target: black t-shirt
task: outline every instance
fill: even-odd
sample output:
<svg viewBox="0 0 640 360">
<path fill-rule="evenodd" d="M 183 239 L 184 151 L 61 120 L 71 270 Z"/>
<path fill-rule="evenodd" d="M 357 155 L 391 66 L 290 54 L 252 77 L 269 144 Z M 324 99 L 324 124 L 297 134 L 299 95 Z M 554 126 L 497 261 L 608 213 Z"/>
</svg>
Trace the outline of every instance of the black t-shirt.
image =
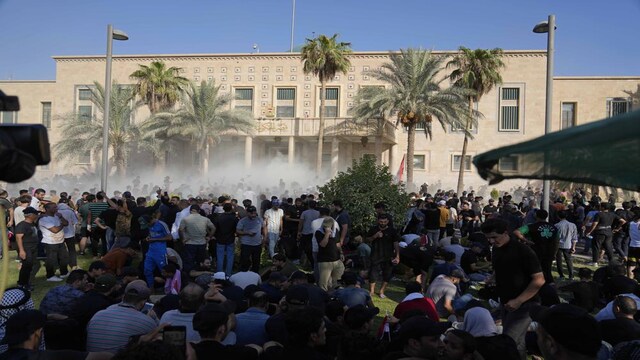
<svg viewBox="0 0 640 360">
<path fill-rule="evenodd" d="M 476 254 L 471 250 L 466 250 L 461 257 L 460 264 L 462 268 L 467 274 L 474 273 L 475 271 L 471 269 L 471 265 L 476 263 L 478 262 L 478 258 Z"/>
<path fill-rule="evenodd" d="M 603 284 L 603 293 L 608 300 L 612 299 L 616 296 L 620 294 L 635 293 L 639 286 L 636 281 L 627 277 L 623 275 L 615 275 L 610 278 L 605 280 Z"/>
<path fill-rule="evenodd" d="M 235 213 L 222 213 L 217 216 L 215 224 L 216 230 L 215 232 L 216 242 L 221 245 L 226 245 L 234 243 L 235 239 L 235 233 L 238 220 Z"/>
<path fill-rule="evenodd" d="M 327 245 L 324 247 L 319 244 L 324 238 L 325 234 L 321 231 L 317 230 L 314 235 L 316 240 L 318 243 L 318 247 L 317 262 L 332 262 L 340 260 L 340 254 L 336 244 L 337 244 L 337 239 L 334 237 L 329 237 Z"/>
<path fill-rule="evenodd" d="M 37 232 L 38 230 L 35 224 L 29 223 L 26 221 L 21 221 L 14 229 L 15 234 L 24 234 L 22 239 L 23 245 L 37 245 L 39 242 L 38 234 Z"/>
<path fill-rule="evenodd" d="M 299 219 L 302 211 L 304 211 L 302 207 L 298 207 L 291 205 L 285 210 L 285 214 L 291 219 Z M 299 222 L 295 221 L 287 220 L 285 216 L 284 223 L 284 229 L 286 233 L 292 234 L 296 234 L 297 232 Z"/>
<path fill-rule="evenodd" d="M 424 223 L 425 229 L 430 230 L 439 230 L 440 226 L 440 210 L 436 208 L 434 209 L 427 209 L 423 210 L 423 212 L 425 216 Z"/>
<path fill-rule="evenodd" d="M 486 215 L 489 216 L 497 212 L 498 209 L 497 208 L 495 205 L 486 205 L 483 209 L 483 213 L 487 214 L 491 214 L 490 215 Z"/>
<path fill-rule="evenodd" d="M 405 265 L 413 269 L 415 275 L 419 275 L 421 272 L 428 272 L 430 268 L 433 263 L 433 257 L 427 250 L 422 250 L 420 246 L 416 245 L 411 245 L 404 248 L 400 248 L 400 262 Z"/>
<path fill-rule="evenodd" d="M 532 275 L 538 273 L 542 272 L 540 264 L 536 254 L 527 246 L 511 238 L 509 242 L 501 247 L 494 247 L 493 251 L 492 260 L 498 294 L 503 304 L 519 296 L 528 286 L 532 279 Z M 533 299 L 537 300 L 537 294 Z"/>
<path fill-rule="evenodd" d="M 370 244 L 371 248 L 371 261 L 374 263 L 386 261 L 391 261 L 394 256 L 394 243 L 399 241 L 399 236 L 394 228 L 388 227 L 383 230 L 378 227 L 380 226 L 373 226 L 367 234 L 367 237 L 371 237 L 379 231 L 383 231 L 383 237 L 374 239 Z"/>
<path fill-rule="evenodd" d="M 632 319 L 618 318 L 617 319 L 605 320 L 600 322 L 600 326 L 603 334 L 603 340 L 614 346 L 622 342 L 630 341 L 640 339 L 640 324 Z"/>
<path fill-rule="evenodd" d="M 570 303 L 574 305 L 582 308 L 590 312 L 594 309 L 599 300 L 599 289 L 598 284 L 592 281 L 579 281 L 577 282 L 571 283 L 560 288 L 561 291 L 568 291 L 573 293 L 573 299 Z"/>
<path fill-rule="evenodd" d="M 555 226 L 547 222 L 536 222 L 536 223 L 527 225 L 528 229 L 528 234 L 534 243 L 533 248 L 538 256 L 543 256 L 546 258 L 555 256 L 558 246 L 558 231 Z"/>
<path fill-rule="evenodd" d="M 346 210 L 344 210 L 344 209 L 339 212 L 334 214 L 334 219 L 338 222 L 340 231 L 342 231 L 342 229 L 343 225 L 347 225 L 347 234 L 345 234 L 345 242 L 346 244 L 349 240 L 349 236 L 351 228 L 351 222 L 349 214 Z"/>
<path fill-rule="evenodd" d="M 614 213 L 601 211 L 596 214 L 594 218 L 594 222 L 598 222 L 596 229 L 595 228 L 594 233 L 607 234 L 611 234 L 612 230 L 611 227 L 615 221 L 619 221 L 621 218 Z"/>
<path fill-rule="evenodd" d="M 117 215 L 118 217 L 118 210 L 111 208 L 107 208 L 109 209 L 104 210 L 99 216 L 100 219 L 102 219 L 105 225 L 115 230 Z"/>
<path fill-rule="evenodd" d="M 258 359 L 259 357 L 258 351 L 250 347 L 235 345 L 224 345 L 220 342 L 208 340 L 205 340 L 198 343 L 191 343 L 191 344 L 195 351 L 198 359 L 208 359 L 231 360 L 249 360 Z"/>
</svg>

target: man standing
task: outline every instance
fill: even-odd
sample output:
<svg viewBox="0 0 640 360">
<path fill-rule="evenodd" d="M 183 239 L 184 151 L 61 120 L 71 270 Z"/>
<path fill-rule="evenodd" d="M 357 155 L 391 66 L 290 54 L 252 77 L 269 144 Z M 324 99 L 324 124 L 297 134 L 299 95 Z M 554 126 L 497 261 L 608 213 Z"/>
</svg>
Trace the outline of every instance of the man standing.
<svg viewBox="0 0 640 360">
<path fill-rule="evenodd" d="M 182 219 L 179 226 L 180 237 L 183 241 L 184 246 L 183 267 L 184 272 L 188 274 L 197 264 L 196 259 L 207 257 L 206 245 L 208 238 L 212 237 L 216 229 L 211 220 L 201 215 L 199 205 L 191 205 L 190 210 L 190 215 Z"/>
<path fill-rule="evenodd" d="M 31 202 L 30 206 L 34 208 L 39 211 L 43 210 L 42 206 L 43 206 L 45 201 L 44 200 L 46 192 L 43 188 L 39 188 L 35 190 L 34 195 L 31 200 Z"/>
<path fill-rule="evenodd" d="M 236 226 L 236 233 L 240 236 L 241 250 L 240 258 L 241 268 L 245 271 L 249 269 L 249 264 L 251 264 L 250 268 L 253 273 L 258 273 L 260 269 L 260 260 L 263 238 L 262 234 L 263 222 L 257 215 L 257 210 L 255 206 L 249 206 L 247 209 L 247 217 L 241 219 Z"/>
<path fill-rule="evenodd" d="M 166 257 L 167 247 L 166 243 L 172 240 L 172 236 L 169 229 L 168 225 L 159 219 L 162 215 L 160 210 L 156 210 L 151 217 L 149 231 L 149 235 L 146 240 L 148 243 L 148 247 L 144 261 L 144 273 L 147 284 L 150 289 L 154 289 L 154 269 L 159 271 L 167 264 Z"/>
<path fill-rule="evenodd" d="M 268 245 L 269 255 L 271 259 L 275 253 L 276 246 L 282 234 L 283 228 L 284 213 L 282 209 L 280 209 L 280 204 L 281 204 L 279 199 L 274 199 L 271 203 L 271 208 L 264 212 L 264 220 L 265 238 L 268 239 Z"/>
<path fill-rule="evenodd" d="M 309 201 L 307 210 L 303 211 L 300 217 L 298 225 L 298 238 L 300 241 L 300 249 L 305 255 L 312 268 L 314 267 L 315 261 L 313 257 L 313 238 L 314 230 L 312 227 L 312 222 L 320 217 L 320 212 L 316 209 L 317 205 L 315 201 Z"/>
<path fill-rule="evenodd" d="M 18 285 L 31 291 L 33 290 L 32 281 L 40 267 L 40 263 L 37 259 L 38 247 L 39 240 L 35 223 L 38 218 L 38 211 L 32 207 L 28 207 L 23 210 L 25 220 L 16 225 L 15 230 L 16 241 L 18 248 L 19 257 L 22 262 L 18 279 Z"/>
<path fill-rule="evenodd" d="M 342 201 L 338 200 L 334 200 L 332 203 L 334 213 L 333 215 L 334 219 L 338 222 L 339 226 L 340 236 L 339 242 L 343 247 L 349 243 L 349 233 L 351 225 L 351 222 L 349 214 L 343 207 Z"/>
<path fill-rule="evenodd" d="M 48 202 L 45 206 L 45 214 L 39 219 L 39 228 L 43 236 L 42 240 L 46 253 L 46 275 L 47 281 L 56 282 L 63 281 L 61 280 L 68 275 L 68 264 L 69 256 L 64 241 L 64 228 L 68 223 L 58 211 L 57 204 Z M 60 277 L 55 276 L 55 269 L 58 266 L 60 270 Z"/>
<path fill-rule="evenodd" d="M 607 202 L 600 203 L 600 212 L 595 215 L 591 227 L 584 236 L 590 236 L 593 232 L 594 238 L 592 244 L 592 265 L 596 267 L 603 247 L 610 264 L 613 260 L 613 244 L 612 240 L 613 234 L 613 224 L 617 221 L 617 230 L 626 224 L 626 220 L 614 213 L 610 212 L 610 206 Z"/>
<path fill-rule="evenodd" d="M 526 352 L 525 335 L 531 321 L 529 314 L 529 309 L 537 300 L 537 294 L 540 288 L 544 285 L 545 281 L 540 264 L 534 252 L 527 246 L 510 238 L 507 221 L 499 219 L 489 219 L 482 226 L 482 231 L 493 246 L 492 261 L 494 272 L 494 279 L 499 297 L 502 304 L 502 319 L 504 329 L 503 333 L 509 335 L 516 343 L 523 359 L 526 359 Z"/>
<path fill-rule="evenodd" d="M 565 278 L 562 269 L 562 258 L 563 256 L 567 266 L 569 279 L 573 280 L 573 272 L 572 255 L 576 251 L 575 247 L 578 239 L 578 233 L 576 225 L 567 220 L 567 211 L 559 211 L 557 215 L 560 221 L 554 225 L 558 229 L 559 247 L 556 256 L 556 262 L 558 273 L 560 278 Z"/>
<path fill-rule="evenodd" d="M 76 238 L 75 226 L 78 222 L 77 216 L 74 210 L 70 208 L 67 204 L 68 200 L 65 198 L 59 199 L 58 210 L 62 216 L 68 223 L 68 225 L 64 227 L 63 231 L 64 235 L 64 241 L 66 245 L 69 255 L 69 266 L 73 269 L 77 268 Z"/>
<path fill-rule="evenodd" d="M 367 235 L 367 241 L 370 242 L 371 250 L 371 256 L 370 260 L 371 266 L 369 270 L 370 293 L 374 294 L 375 290 L 375 286 L 381 272 L 383 282 L 379 294 L 380 298 L 386 298 L 384 293 L 388 284 L 392 277 L 394 266 L 398 264 L 400 259 L 399 242 L 399 236 L 394 228 L 388 226 L 389 221 L 387 214 L 378 215 L 378 224 L 370 229 Z"/>
<path fill-rule="evenodd" d="M 96 195 L 96 201 L 88 203 L 89 217 L 91 228 L 91 248 L 93 256 L 97 258 L 99 254 L 98 247 L 101 241 L 102 243 L 102 255 L 106 254 L 107 250 L 106 237 L 106 231 L 98 226 L 95 221 L 95 220 L 99 218 L 105 210 L 109 209 L 109 205 L 106 201 L 104 192 L 98 192 Z"/>
<path fill-rule="evenodd" d="M 0 189 L 0 206 L 4 208 L 7 222 L 6 223 L 8 228 L 10 228 L 15 225 L 14 224 L 14 209 L 12 203 L 7 199 L 8 197 L 8 193 L 5 189 Z M 0 253 L 1 255 L 1 250 Z"/>
<path fill-rule="evenodd" d="M 558 229 L 546 221 L 548 216 L 548 212 L 544 210 L 540 209 L 535 212 L 536 223 L 525 225 L 514 231 L 514 235 L 524 243 L 529 244 L 536 254 L 540 263 L 545 278 L 545 282 L 550 283 L 554 282 L 552 274 L 552 263 L 558 250 Z M 530 240 L 524 237 L 529 234 Z"/>
<path fill-rule="evenodd" d="M 235 241 L 236 228 L 238 223 L 238 219 L 236 215 L 233 211 L 233 205 L 230 203 L 225 203 L 223 206 L 224 213 L 218 215 L 215 224 L 216 255 L 217 263 L 217 272 L 225 272 L 227 277 L 231 276 L 234 261 Z M 226 267 L 225 264 L 225 258 L 226 260 Z"/>
</svg>

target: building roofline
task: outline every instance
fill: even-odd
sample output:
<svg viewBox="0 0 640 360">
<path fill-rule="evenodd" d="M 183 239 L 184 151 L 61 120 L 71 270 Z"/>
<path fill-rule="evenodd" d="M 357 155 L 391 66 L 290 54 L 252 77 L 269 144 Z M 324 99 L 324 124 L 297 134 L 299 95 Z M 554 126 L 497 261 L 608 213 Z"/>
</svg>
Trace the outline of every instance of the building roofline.
<svg viewBox="0 0 640 360">
<path fill-rule="evenodd" d="M 554 76 L 553 79 L 556 80 L 640 80 L 640 75 L 635 75 L 611 76 L 604 75 L 600 76 Z"/>
<path fill-rule="evenodd" d="M 178 57 L 189 58 L 189 57 L 200 58 L 249 57 L 299 57 L 301 53 L 297 52 L 292 53 L 288 52 L 273 52 L 271 53 L 218 53 L 184 54 L 135 54 L 113 55 L 113 59 L 121 59 L 144 58 L 148 59 L 155 58 L 174 58 Z M 104 59 L 106 55 L 56 55 L 51 57 L 56 61 L 61 60 L 91 60 Z M 504 50 L 504 55 L 546 55 L 546 50 Z M 350 56 L 388 56 L 390 52 L 396 53 L 399 51 L 355 51 Z M 458 50 L 434 50 L 433 54 L 455 54 Z"/>
</svg>

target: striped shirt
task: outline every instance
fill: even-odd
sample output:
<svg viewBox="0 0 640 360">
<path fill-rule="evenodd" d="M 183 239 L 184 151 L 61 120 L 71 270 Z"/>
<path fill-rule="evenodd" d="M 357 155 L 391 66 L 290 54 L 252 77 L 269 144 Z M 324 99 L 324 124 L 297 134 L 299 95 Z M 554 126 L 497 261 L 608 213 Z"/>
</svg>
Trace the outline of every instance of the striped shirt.
<svg viewBox="0 0 640 360">
<path fill-rule="evenodd" d="M 92 352 L 106 352 L 115 353 L 126 347 L 131 336 L 147 334 L 156 328 L 158 324 L 155 320 L 134 308 L 129 305 L 121 303 L 113 305 L 95 314 L 90 321 L 87 328 L 87 351 Z"/>
<path fill-rule="evenodd" d="M 99 217 L 103 211 L 109 209 L 110 205 L 106 202 L 91 202 L 93 203 L 89 203 L 89 209 L 91 216 L 91 225 L 94 229 L 97 225 L 94 224 L 95 219 Z"/>
</svg>

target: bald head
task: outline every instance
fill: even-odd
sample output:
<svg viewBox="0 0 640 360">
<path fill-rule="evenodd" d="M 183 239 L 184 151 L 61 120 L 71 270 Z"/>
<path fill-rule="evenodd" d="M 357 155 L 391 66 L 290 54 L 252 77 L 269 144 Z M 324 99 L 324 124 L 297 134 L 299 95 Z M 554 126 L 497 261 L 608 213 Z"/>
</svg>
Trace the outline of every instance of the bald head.
<svg viewBox="0 0 640 360">
<path fill-rule="evenodd" d="M 182 289 L 179 295 L 180 313 L 195 313 L 200 308 L 203 303 L 204 295 L 204 290 L 198 285 L 194 283 L 190 283 Z"/>
<path fill-rule="evenodd" d="M 617 318 L 628 318 L 633 319 L 633 318 L 637 311 L 637 306 L 636 302 L 632 298 L 627 296 L 619 295 L 614 299 L 613 306 L 614 313 Z"/>
</svg>

